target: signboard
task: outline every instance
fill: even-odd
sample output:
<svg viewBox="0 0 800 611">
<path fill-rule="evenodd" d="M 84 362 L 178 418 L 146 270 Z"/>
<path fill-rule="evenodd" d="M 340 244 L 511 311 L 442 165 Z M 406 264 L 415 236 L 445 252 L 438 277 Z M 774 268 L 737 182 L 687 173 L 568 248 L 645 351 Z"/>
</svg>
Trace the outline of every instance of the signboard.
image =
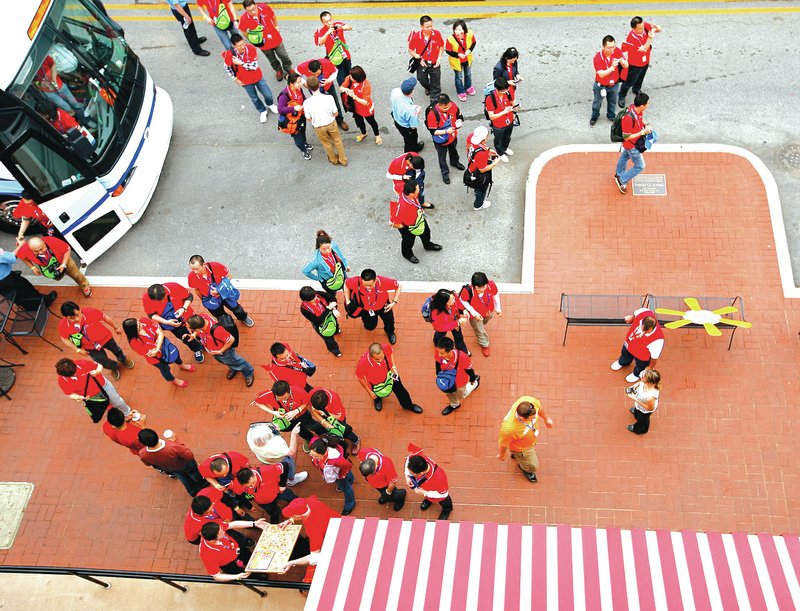
<svg viewBox="0 0 800 611">
<path fill-rule="evenodd" d="M 288 561 L 302 527 L 298 525 L 289 525 L 282 529 L 276 525 L 271 524 L 263 530 L 245 570 L 252 572 L 279 572 Z"/>
<path fill-rule="evenodd" d="M 667 196 L 666 178 L 664 174 L 640 174 L 633 179 L 633 196 Z"/>
</svg>

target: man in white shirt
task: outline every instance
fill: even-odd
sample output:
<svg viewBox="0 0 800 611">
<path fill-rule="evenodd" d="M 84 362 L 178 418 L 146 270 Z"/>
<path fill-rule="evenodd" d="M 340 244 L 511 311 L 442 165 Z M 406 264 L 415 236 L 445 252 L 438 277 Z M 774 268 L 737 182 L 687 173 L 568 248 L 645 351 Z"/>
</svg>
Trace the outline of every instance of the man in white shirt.
<svg viewBox="0 0 800 611">
<path fill-rule="evenodd" d="M 348 161 L 344 149 L 339 129 L 336 123 L 336 118 L 339 114 L 334 101 L 330 96 L 323 95 L 319 90 L 319 81 L 317 77 L 313 76 L 307 79 L 306 85 L 312 93 L 311 97 L 307 98 L 303 104 L 304 114 L 311 123 L 320 141 L 325 149 L 329 162 L 334 165 L 348 166 Z"/>
<path fill-rule="evenodd" d="M 250 425 L 247 435 L 247 442 L 252 452 L 262 463 L 271 464 L 283 463 L 288 479 L 287 485 L 291 487 L 307 479 L 307 471 L 296 472 L 296 465 L 295 461 L 298 443 L 299 427 L 295 427 L 292 432 L 289 445 L 285 441 L 276 427 L 270 423 L 264 422 L 257 422 Z"/>
</svg>

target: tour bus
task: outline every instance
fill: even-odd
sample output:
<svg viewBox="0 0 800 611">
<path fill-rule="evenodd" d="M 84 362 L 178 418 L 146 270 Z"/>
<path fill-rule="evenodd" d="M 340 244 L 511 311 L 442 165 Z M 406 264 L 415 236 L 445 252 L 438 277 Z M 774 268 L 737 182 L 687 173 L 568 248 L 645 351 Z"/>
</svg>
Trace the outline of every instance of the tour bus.
<svg viewBox="0 0 800 611">
<path fill-rule="evenodd" d="M 107 250 L 141 218 L 156 188 L 172 135 L 173 111 L 169 94 L 157 87 L 135 53 L 129 47 L 118 25 L 108 18 L 99 0 L 27 0 L 6 6 L 0 23 L 0 188 L 0 206 L 4 229 L 8 229 L 14 206 L 24 190 L 39 205 L 86 266 Z"/>
</svg>

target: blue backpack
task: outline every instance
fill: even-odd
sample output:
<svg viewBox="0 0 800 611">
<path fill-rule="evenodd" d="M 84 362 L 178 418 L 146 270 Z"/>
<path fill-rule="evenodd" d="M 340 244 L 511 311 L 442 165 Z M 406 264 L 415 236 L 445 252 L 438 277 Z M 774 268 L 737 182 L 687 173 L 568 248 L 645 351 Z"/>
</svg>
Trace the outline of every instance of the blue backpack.
<svg viewBox="0 0 800 611">
<path fill-rule="evenodd" d="M 431 308 L 433 296 L 429 296 L 422 305 L 421 310 L 421 314 L 424 320 L 429 323 L 431 322 Z"/>
</svg>

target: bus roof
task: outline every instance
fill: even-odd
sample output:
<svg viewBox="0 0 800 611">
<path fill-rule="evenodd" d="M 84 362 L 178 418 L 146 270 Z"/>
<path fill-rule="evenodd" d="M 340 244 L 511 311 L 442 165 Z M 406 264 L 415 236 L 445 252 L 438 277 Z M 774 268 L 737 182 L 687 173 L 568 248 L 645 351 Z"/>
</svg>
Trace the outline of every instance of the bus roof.
<svg viewBox="0 0 800 611">
<path fill-rule="evenodd" d="M 53 2 L 64 2 L 64 0 L 24 0 L 3 8 L 3 17 L 0 21 L 0 65 L 0 89 L 7 90 L 13 81 L 33 45 L 33 41 L 28 38 L 28 30 L 40 6 L 48 13 Z"/>
</svg>

